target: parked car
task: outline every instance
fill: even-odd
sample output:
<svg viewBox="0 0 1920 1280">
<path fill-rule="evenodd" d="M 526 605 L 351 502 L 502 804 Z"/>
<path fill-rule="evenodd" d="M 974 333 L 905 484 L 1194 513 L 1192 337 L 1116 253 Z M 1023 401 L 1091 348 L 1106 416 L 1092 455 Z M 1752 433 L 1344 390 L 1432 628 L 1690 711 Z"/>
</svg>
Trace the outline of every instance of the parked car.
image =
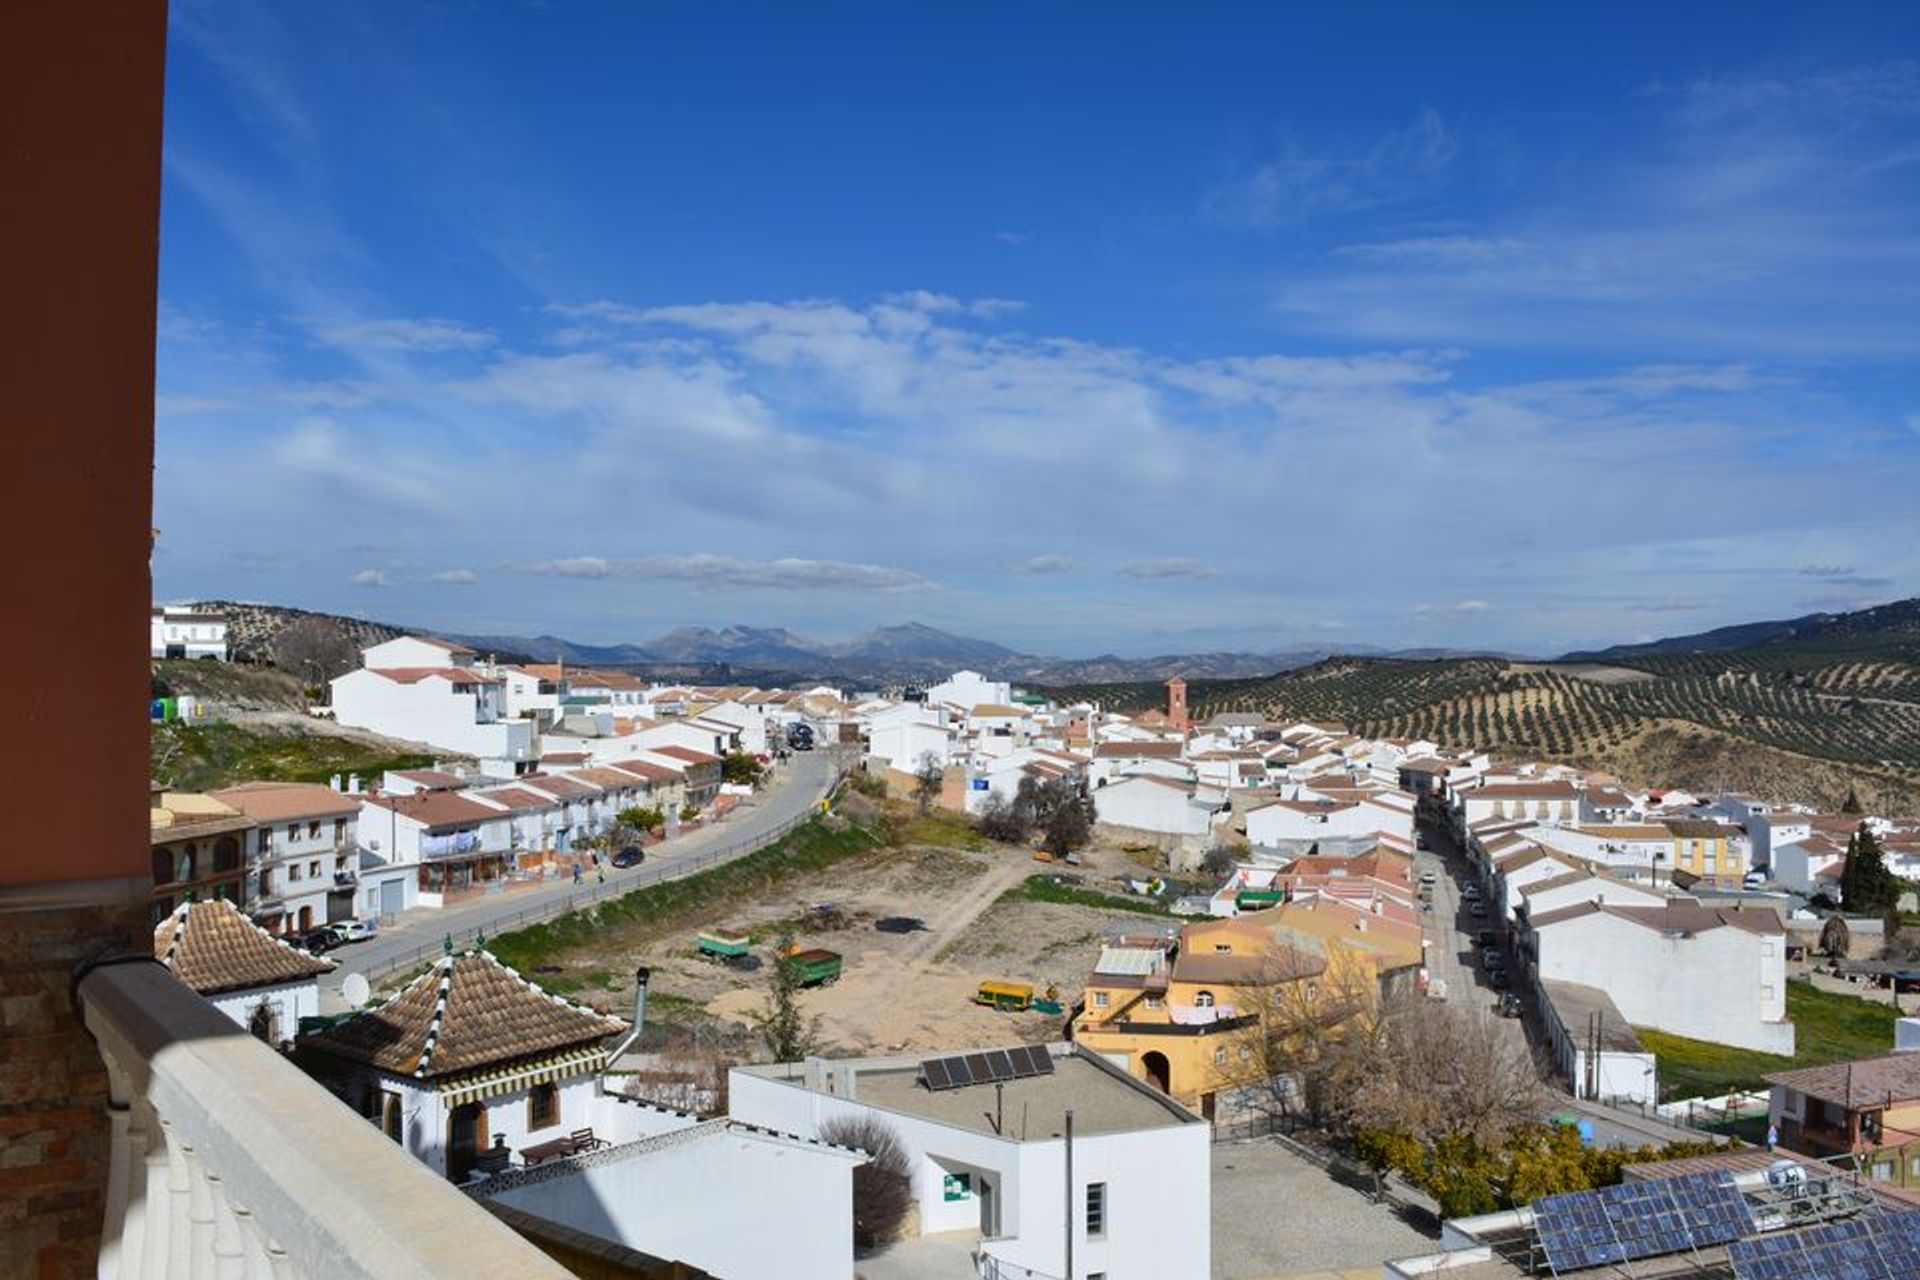
<svg viewBox="0 0 1920 1280">
<path fill-rule="evenodd" d="M 292 939 L 295 945 L 311 954 L 319 955 L 341 944 L 341 939 L 332 926 L 327 926 L 310 930 Z"/>
<path fill-rule="evenodd" d="M 1498 990 L 1504 990 L 1510 985 L 1506 969 L 1493 969 L 1488 972 L 1488 980 L 1491 986 Z"/>
<path fill-rule="evenodd" d="M 1469 912 L 1472 917 L 1477 918 L 1484 918 L 1487 913 L 1486 908 L 1484 903 L 1478 900 L 1470 901 L 1469 908 Z"/>
<path fill-rule="evenodd" d="M 1488 946 L 1481 953 L 1481 959 L 1484 966 L 1490 968 L 1504 967 L 1505 959 L 1501 952 L 1495 947 Z"/>
<path fill-rule="evenodd" d="M 1430 887 L 1437 882 L 1437 873 L 1432 870 L 1427 870 L 1422 872 L 1419 878 L 1421 885 Z"/>
<path fill-rule="evenodd" d="M 1462 889 L 1462 899 L 1469 901 L 1478 901 L 1481 897 L 1481 891 L 1477 884 L 1469 883 Z"/>
<path fill-rule="evenodd" d="M 1510 990 L 1501 995 L 1495 1007 L 1497 1014 L 1502 1017 L 1513 1018 L 1521 1017 L 1524 1009 L 1520 996 Z"/>
<path fill-rule="evenodd" d="M 1476 944 L 1483 948 L 1497 947 L 1498 943 L 1498 936 L 1494 930 L 1482 929 L 1476 935 Z"/>
<path fill-rule="evenodd" d="M 612 867 L 624 869 L 640 865 L 644 860 L 644 851 L 637 846 L 628 846 L 621 849 L 611 857 L 611 863 Z"/>
<path fill-rule="evenodd" d="M 350 943 L 368 940 L 376 936 L 378 932 L 377 922 L 370 920 L 352 919 L 334 923 L 329 928 L 340 944 Z"/>
</svg>

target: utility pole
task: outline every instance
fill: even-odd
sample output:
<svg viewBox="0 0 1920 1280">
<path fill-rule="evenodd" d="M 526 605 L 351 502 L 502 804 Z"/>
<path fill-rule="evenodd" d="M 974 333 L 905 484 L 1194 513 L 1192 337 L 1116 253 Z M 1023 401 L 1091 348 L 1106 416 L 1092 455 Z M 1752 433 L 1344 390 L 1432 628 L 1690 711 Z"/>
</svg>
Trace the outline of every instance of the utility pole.
<svg viewBox="0 0 1920 1280">
<path fill-rule="evenodd" d="M 1073 1110 L 1067 1110 L 1065 1114 L 1065 1260 L 1065 1280 L 1073 1280 L 1074 1272 L 1075 1206 L 1075 1187 L 1073 1169 Z"/>
</svg>

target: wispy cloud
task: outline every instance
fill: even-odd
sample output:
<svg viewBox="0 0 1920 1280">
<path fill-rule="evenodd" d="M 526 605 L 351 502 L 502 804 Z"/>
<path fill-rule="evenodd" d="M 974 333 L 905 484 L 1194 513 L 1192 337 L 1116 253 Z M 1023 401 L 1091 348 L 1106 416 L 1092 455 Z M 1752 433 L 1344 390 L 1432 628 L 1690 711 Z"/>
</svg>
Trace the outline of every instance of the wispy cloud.
<svg viewBox="0 0 1920 1280">
<path fill-rule="evenodd" d="M 429 574 L 425 581 L 432 584 L 449 585 L 473 585 L 478 583 L 478 575 L 471 570 L 462 568 L 455 568 Z"/>
<path fill-rule="evenodd" d="M 1013 574 L 1021 576 L 1042 576 L 1066 574 L 1075 570 L 1078 563 L 1074 557 L 1060 554 L 1039 554 L 1015 563 L 1010 569 Z"/>
<path fill-rule="evenodd" d="M 497 339 L 493 333 L 449 320 L 394 318 L 343 323 L 317 323 L 312 327 L 316 338 L 328 345 L 347 350 L 402 351 L 410 352 L 477 351 L 493 345 Z"/>
<path fill-rule="evenodd" d="M 917 573 L 889 566 L 791 558 L 756 562 L 712 553 L 680 556 L 657 555 L 624 560 L 593 556 L 566 557 L 532 564 L 525 572 L 541 575 L 586 579 L 644 579 L 669 580 L 707 586 L 796 590 L 844 589 L 890 591 L 905 591 L 929 588 L 935 584 Z"/>
<path fill-rule="evenodd" d="M 1183 557 L 1160 557 L 1140 560 L 1120 565 L 1116 572 L 1125 577 L 1147 580 L 1176 579 L 1202 579 L 1216 576 L 1218 571 L 1198 559 Z"/>
<path fill-rule="evenodd" d="M 393 585 L 387 574 L 382 570 L 370 567 L 364 568 L 353 574 L 350 580 L 353 586 L 372 588 L 386 588 Z"/>
<path fill-rule="evenodd" d="M 1457 144 L 1437 112 L 1427 108 L 1408 127 L 1368 139 L 1350 139 L 1333 146 L 1316 148 L 1292 137 L 1284 139 L 1274 156 L 1260 161 L 1210 190 L 1202 201 L 1202 215 L 1218 224 L 1267 231 L 1304 222 L 1319 216 L 1371 209 L 1404 201 L 1431 190 L 1445 175 L 1457 152 Z"/>
</svg>

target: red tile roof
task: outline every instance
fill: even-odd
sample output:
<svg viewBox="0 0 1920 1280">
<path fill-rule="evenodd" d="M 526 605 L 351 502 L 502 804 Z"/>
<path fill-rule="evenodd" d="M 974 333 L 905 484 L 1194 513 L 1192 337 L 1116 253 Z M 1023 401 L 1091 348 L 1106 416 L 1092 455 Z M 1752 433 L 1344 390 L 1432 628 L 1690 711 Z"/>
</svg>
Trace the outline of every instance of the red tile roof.
<svg viewBox="0 0 1920 1280">
<path fill-rule="evenodd" d="M 447 791 L 427 791 L 406 795 L 385 795 L 363 797 L 364 802 L 389 809 L 398 815 L 407 817 L 430 828 L 467 825 L 501 817 L 499 812 Z"/>
<path fill-rule="evenodd" d="M 657 754 L 663 754 L 693 764 L 715 764 L 722 763 L 721 757 L 682 746 L 674 745 L 654 749 Z"/>
<path fill-rule="evenodd" d="M 457 684 L 493 685 L 504 683 L 496 678 L 484 675 L 471 669 L 451 667 L 413 667 L 409 668 L 369 668 L 373 673 L 397 683 L 414 684 L 429 678 L 441 678 Z"/>
</svg>

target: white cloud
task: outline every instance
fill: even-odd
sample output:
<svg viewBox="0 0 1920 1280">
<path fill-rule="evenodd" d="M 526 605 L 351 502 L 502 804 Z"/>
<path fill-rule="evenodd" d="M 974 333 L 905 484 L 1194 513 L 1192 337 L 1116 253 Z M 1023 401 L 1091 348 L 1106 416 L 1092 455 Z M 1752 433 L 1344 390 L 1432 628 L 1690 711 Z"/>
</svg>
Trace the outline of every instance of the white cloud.
<svg viewBox="0 0 1920 1280">
<path fill-rule="evenodd" d="M 1457 152 L 1457 145 L 1438 113 L 1427 108 L 1408 127 L 1365 140 L 1350 139 L 1331 148 L 1313 148 L 1288 137 L 1273 155 L 1211 189 L 1201 203 L 1204 217 L 1222 224 L 1264 231 L 1300 223 L 1322 215 L 1348 213 L 1397 203 L 1429 191 L 1443 179 Z"/>
<path fill-rule="evenodd" d="M 385 588 L 393 585 L 384 571 L 376 568 L 364 568 L 353 574 L 350 580 L 353 585 L 361 587 L 378 588 Z"/>
<path fill-rule="evenodd" d="M 455 568 L 442 571 L 429 575 L 426 579 L 428 583 L 450 585 L 472 585 L 478 583 L 478 577 L 471 569 Z"/>
<path fill-rule="evenodd" d="M 917 573 L 895 567 L 795 558 L 755 561 L 712 553 L 679 556 L 657 555 L 619 561 L 597 556 L 569 557 L 537 563 L 526 570 L 534 574 L 587 579 L 646 579 L 679 581 L 696 585 L 793 590 L 844 589 L 867 591 L 902 591 L 928 588 L 935 585 Z"/>
<path fill-rule="evenodd" d="M 1141 560 L 1124 564 L 1117 569 L 1118 573 L 1126 577 L 1149 580 L 1172 579 L 1201 579 L 1216 576 L 1217 571 L 1200 560 L 1184 557 L 1161 557 Z"/>
<path fill-rule="evenodd" d="M 1459 601 L 1453 607 L 1453 612 L 1467 614 L 1482 613 L 1490 610 L 1494 607 L 1490 602 L 1482 599 L 1475 598 Z"/>
<path fill-rule="evenodd" d="M 1077 568 L 1077 562 L 1073 556 L 1059 554 L 1039 554 L 1020 561 L 1011 567 L 1011 573 L 1022 576 L 1044 576 L 1070 573 Z"/>
<path fill-rule="evenodd" d="M 342 323 L 317 323 L 311 326 L 315 337 L 325 344 L 347 350 L 426 352 L 455 351 L 478 351 L 494 345 L 497 339 L 492 333 L 448 320 L 396 318 Z"/>
</svg>

